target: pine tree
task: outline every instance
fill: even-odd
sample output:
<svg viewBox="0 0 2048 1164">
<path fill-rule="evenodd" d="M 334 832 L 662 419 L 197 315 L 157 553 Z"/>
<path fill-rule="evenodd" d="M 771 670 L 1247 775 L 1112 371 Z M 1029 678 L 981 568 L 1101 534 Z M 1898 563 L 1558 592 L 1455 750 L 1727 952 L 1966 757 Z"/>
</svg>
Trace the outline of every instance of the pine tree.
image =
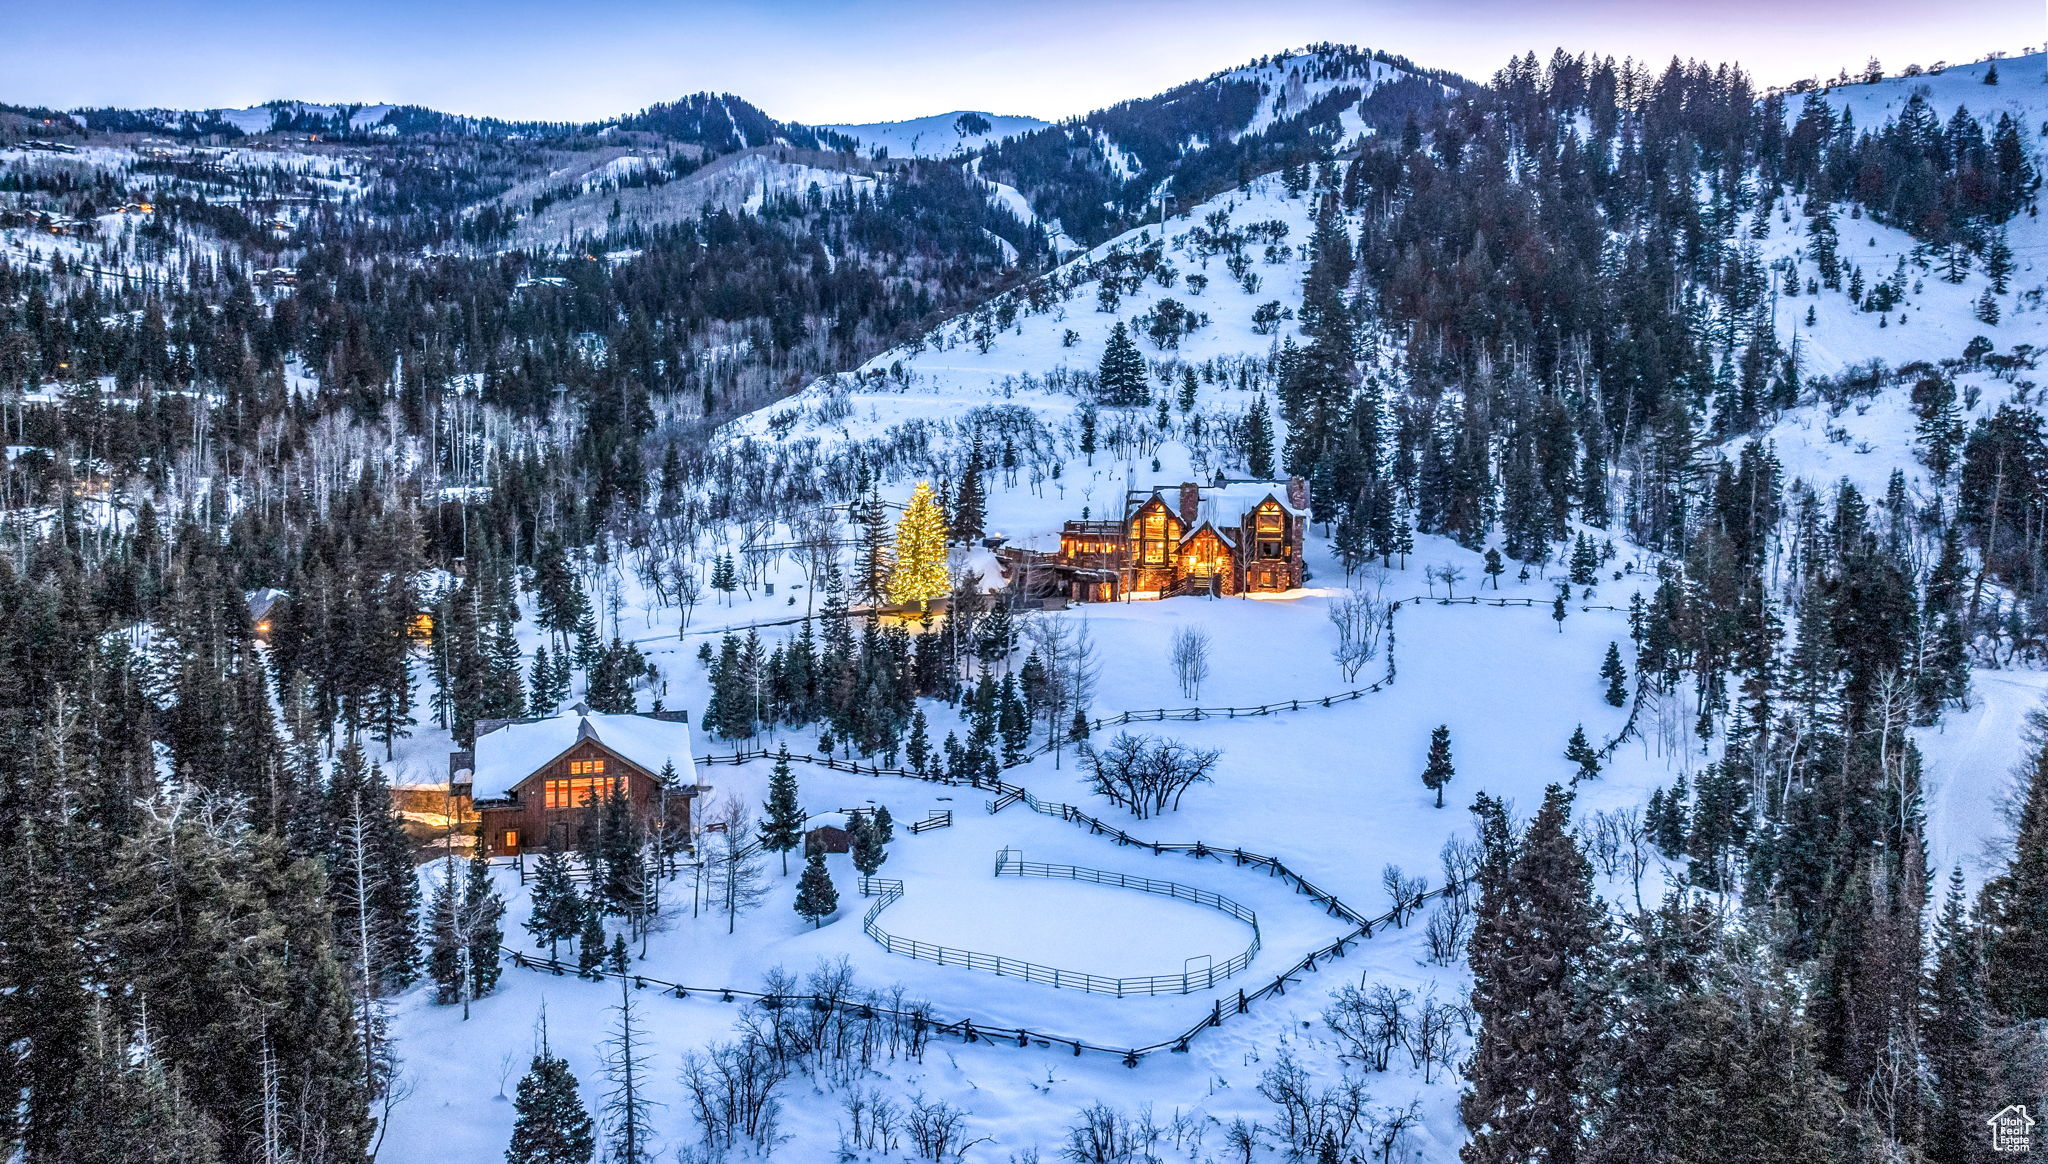
<svg viewBox="0 0 2048 1164">
<path fill-rule="evenodd" d="M 1997 1011 L 2021 1022 L 2048 1018 L 2048 734 L 2041 730 L 2048 725 L 2038 713 L 2031 718 L 2036 748 L 2030 767 L 2012 855 L 2003 873 L 1986 884 L 1979 912 L 1983 920 L 1987 997 Z"/>
<path fill-rule="evenodd" d="M 1502 556 L 1498 549 L 1490 547 L 1486 551 L 1484 557 L 1484 572 L 1493 588 L 1499 590 L 1498 578 L 1505 572 L 1505 564 Z"/>
<path fill-rule="evenodd" d="M 77 1098 L 66 1113 L 66 1122 L 54 1130 L 58 1142 L 45 1155 L 41 1148 L 17 1158 L 61 1160 L 66 1164 L 219 1164 L 221 1129 L 216 1121 L 190 1103 L 179 1074 L 163 1063 L 140 1031 L 134 1040 L 123 1040 L 121 1027 L 96 1005 L 85 1060 L 78 1082 Z"/>
<path fill-rule="evenodd" d="M 1574 785 L 1579 781 L 1597 779 L 1600 773 L 1600 761 L 1597 753 L 1589 744 L 1582 725 L 1577 725 L 1564 751 L 1564 758 L 1578 767 L 1572 778 Z"/>
<path fill-rule="evenodd" d="M 856 870 L 864 876 L 873 876 L 887 860 L 886 849 L 878 834 L 871 814 L 856 813 L 850 825 L 851 858 Z"/>
<path fill-rule="evenodd" d="M 576 889 L 568 856 L 552 840 L 539 859 L 531 890 L 532 914 L 525 927 L 535 941 L 548 945 L 550 960 L 558 959 L 560 941 L 577 939 L 582 930 L 588 907 L 581 893 Z"/>
<path fill-rule="evenodd" d="M 1597 572 L 1599 564 L 1598 554 L 1591 542 L 1584 534 L 1579 534 L 1575 540 L 1569 563 L 1571 583 L 1580 586 L 1593 586 L 1597 581 Z"/>
<path fill-rule="evenodd" d="M 436 879 L 426 924 L 428 931 L 428 973 L 435 986 L 435 1001 L 443 1006 L 467 999 L 468 974 L 465 963 L 467 948 L 461 928 L 461 886 L 453 871 L 452 861 Z"/>
<path fill-rule="evenodd" d="M 515 1122 L 505 1164 L 590 1164 L 595 1150 L 594 1124 L 578 1093 L 577 1082 L 567 1061 L 551 1054 L 544 1038 L 519 1084 L 514 1102 Z"/>
<path fill-rule="evenodd" d="M 1985 261 L 1985 271 L 1991 283 L 1990 291 L 2000 296 L 2007 293 L 2015 267 L 2013 253 L 2005 234 L 2002 230 L 1987 247 Z"/>
<path fill-rule="evenodd" d="M 837 892 L 825 863 L 825 854 L 822 848 L 812 848 L 807 855 L 804 870 L 800 878 L 795 901 L 795 911 L 803 918 L 811 921 L 816 928 L 838 908 Z"/>
<path fill-rule="evenodd" d="M 1996 326 L 2001 320 L 2001 310 L 1996 295 L 1988 287 L 1973 304 L 1973 315 L 1978 321 L 1989 326 Z"/>
<path fill-rule="evenodd" d="M 1357 375 L 1354 353 L 1354 318 L 1345 298 L 1356 265 L 1350 236 L 1334 196 L 1325 196 L 1319 201 L 1309 244 L 1310 264 L 1303 281 L 1299 319 L 1307 344 L 1281 373 L 1280 406 L 1289 430 L 1284 464 L 1288 471 L 1308 476 L 1332 454 Z"/>
<path fill-rule="evenodd" d="M 1562 634 L 1567 615 L 1567 606 L 1570 596 L 1569 583 L 1559 582 L 1558 590 L 1553 600 L 1551 616 L 1557 625 L 1558 632 Z"/>
<path fill-rule="evenodd" d="M 579 977 L 595 980 L 601 979 L 607 950 L 606 933 L 603 925 L 601 912 L 594 903 L 587 902 L 579 939 L 578 960 Z"/>
<path fill-rule="evenodd" d="M 1482 861 L 1479 905 L 1468 949 L 1474 980 L 1471 1004 L 1482 1021 L 1460 1107 L 1464 1123 L 1473 1135 L 1459 1155 L 1468 1164 L 1575 1160 L 1584 1146 L 1584 1114 L 1591 1090 L 1586 1076 L 1596 1045 L 1593 1034 L 1600 1009 L 1593 976 L 1604 939 L 1604 914 L 1592 891 L 1593 872 L 1569 831 L 1570 793 L 1553 784 L 1504 873 Z"/>
<path fill-rule="evenodd" d="M 1585 970 L 1604 996 L 1598 1042 L 1586 1062 L 1587 1109 L 1576 1125 L 1588 1131 L 1588 1141 L 1574 1157 L 1584 1164 L 1636 1164 L 1640 1161 L 1709 1161 L 1725 1159 L 1730 1144 L 1745 1161 L 1876 1160 L 1892 1153 L 1867 1116 L 1848 1108 L 1838 1083 L 1820 1068 L 1802 992 L 1791 974 L 1739 924 L 1731 925 L 1706 898 L 1673 895 L 1655 910 L 1639 917 L 1618 966 Z"/>
<path fill-rule="evenodd" d="M 143 803 L 97 882 L 106 905 L 91 937 L 129 1000 L 148 1000 L 148 1062 L 177 1079 L 190 1116 L 162 1129 L 168 1141 L 207 1121 L 219 1130 L 222 1159 L 258 1161 L 287 1144 L 321 1144 L 325 1161 L 361 1160 L 368 1150 L 372 1128 L 369 1085 L 374 1069 L 363 1061 L 346 966 L 336 957 L 320 861 L 291 855 L 275 835 L 251 828 L 231 811 L 217 817 L 170 792 Z M 42 992 L 38 1023 L 64 1024 L 58 996 Z M 265 1121 L 250 1118 L 266 1093 L 278 1096 Z M 24 986 L 10 967 L 9 994 Z M 79 1034 L 89 1038 L 90 1012 Z"/>
<path fill-rule="evenodd" d="M 328 863 L 330 896 L 338 921 L 337 934 L 351 962 L 376 967 L 377 980 L 369 988 L 380 993 L 411 983 L 419 973 L 417 940 L 419 895 L 411 844 L 391 806 L 390 788 L 380 767 L 367 759 L 353 738 L 341 747 L 324 799 L 324 839 Z M 358 948 L 367 940 L 370 949 Z"/>
<path fill-rule="evenodd" d="M 894 545 L 894 563 L 889 576 L 888 600 L 896 604 L 916 603 L 921 613 L 928 612 L 931 599 L 942 596 L 952 588 L 946 557 L 947 532 L 943 510 L 936 504 L 929 481 L 920 481 L 898 526 Z"/>
<path fill-rule="evenodd" d="M 920 777 L 930 775 L 931 751 L 928 720 L 921 707 L 913 712 L 906 749 L 906 759 L 911 771 Z"/>
<path fill-rule="evenodd" d="M 1952 870 L 1948 892 L 1933 931 L 1933 954 L 1924 985 L 1923 1044 L 1930 1075 L 1930 1101 L 1923 1145 L 1931 1164 L 1978 1164 L 1990 1155 L 1982 1148 L 1981 1129 L 1996 1105 L 1989 1106 L 1995 1093 L 1990 1025 L 1985 996 L 1984 968 L 1977 930 L 1966 912 L 1963 876 L 1959 867 Z"/>
<path fill-rule="evenodd" d="M 982 478 L 985 469 L 983 447 L 978 429 L 971 439 L 968 458 L 955 494 L 953 519 L 949 526 L 952 539 L 964 545 L 971 545 L 983 536 L 985 524 L 985 499 Z"/>
<path fill-rule="evenodd" d="M 1148 373 L 1144 359 L 1128 332 L 1124 323 L 1120 321 L 1114 325 L 1098 367 L 1098 399 L 1104 404 L 1114 407 L 1143 406 L 1149 398 Z"/>
<path fill-rule="evenodd" d="M 1252 477 L 1259 480 L 1270 480 L 1274 474 L 1274 436 L 1270 413 L 1264 395 L 1256 397 L 1245 419 L 1244 436 L 1247 470 Z"/>
<path fill-rule="evenodd" d="M 542 644 L 536 648 L 528 686 L 527 715 L 544 716 L 552 715 L 559 704 L 559 699 L 554 698 L 553 684 L 554 670 L 546 645 Z"/>
<path fill-rule="evenodd" d="M 1440 725 L 1432 731 L 1427 760 L 1421 781 L 1436 794 L 1435 808 L 1443 808 L 1443 788 L 1455 774 L 1450 745 L 1450 735 L 1447 725 Z"/>
<path fill-rule="evenodd" d="M 1676 859 L 1685 854 L 1687 847 L 1686 831 L 1690 794 L 1687 780 L 1682 772 L 1670 790 L 1662 796 L 1662 813 L 1653 820 L 1646 816 L 1646 822 L 1651 840 L 1661 852 L 1669 858 Z"/>
<path fill-rule="evenodd" d="M 1390 552 L 1400 557 L 1402 570 L 1406 568 L 1406 558 L 1414 552 L 1415 547 L 1413 526 L 1407 511 L 1403 509 L 1398 512 L 1389 546 Z"/>
<path fill-rule="evenodd" d="M 878 492 L 869 486 L 857 504 L 856 561 L 853 595 L 856 600 L 877 606 L 886 599 L 892 565 L 887 510 Z M 839 581 L 836 565 L 828 574 L 828 596 Z M 825 629 L 828 635 L 833 632 L 835 621 L 828 616 Z"/>
<path fill-rule="evenodd" d="M 782 875 L 788 876 L 788 854 L 802 843 L 805 818 L 799 799 L 797 783 L 791 770 L 786 745 L 779 752 L 769 780 L 768 793 L 759 830 L 761 843 L 764 849 L 780 854 L 782 862 Z"/>
<path fill-rule="evenodd" d="M 1598 674 L 1606 683 L 1604 697 L 1609 706 L 1624 707 L 1628 699 L 1625 685 L 1627 673 L 1619 652 L 1618 644 L 1611 641 Z"/>
</svg>

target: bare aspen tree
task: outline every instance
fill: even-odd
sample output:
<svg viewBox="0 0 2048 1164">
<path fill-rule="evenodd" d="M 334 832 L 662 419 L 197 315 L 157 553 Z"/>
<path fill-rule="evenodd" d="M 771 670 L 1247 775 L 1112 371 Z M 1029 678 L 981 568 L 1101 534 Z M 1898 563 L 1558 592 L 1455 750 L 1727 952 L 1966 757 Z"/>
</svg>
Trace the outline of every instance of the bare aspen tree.
<svg viewBox="0 0 2048 1164">
<path fill-rule="evenodd" d="M 710 820 L 716 839 L 710 846 L 707 856 L 711 894 L 728 920 L 728 934 L 735 932 L 738 916 L 759 907 L 767 892 L 749 807 L 736 796 L 728 794 L 713 811 Z"/>
<path fill-rule="evenodd" d="M 1336 641 L 1332 648 L 1332 657 L 1339 667 L 1345 682 L 1353 682 L 1367 663 L 1377 656 L 1385 623 L 1385 605 L 1378 595 L 1353 588 L 1333 600 L 1328 611 L 1328 617 L 1336 632 Z"/>
<path fill-rule="evenodd" d="M 1174 632 L 1171 649 L 1171 661 L 1175 676 L 1184 698 L 1199 699 L 1201 686 L 1210 674 L 1209 652 L 1210 640 L 1206 632 L 1196 627 L 1183 627 Z"/>
</svg>

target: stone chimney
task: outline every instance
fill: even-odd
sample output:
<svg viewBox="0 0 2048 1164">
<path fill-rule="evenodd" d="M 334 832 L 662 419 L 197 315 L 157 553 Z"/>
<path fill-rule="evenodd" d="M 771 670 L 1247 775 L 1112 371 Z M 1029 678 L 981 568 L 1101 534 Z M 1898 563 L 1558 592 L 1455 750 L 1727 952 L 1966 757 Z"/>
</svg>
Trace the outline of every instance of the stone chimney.
<svg viewBox="0 0 2048 1164">
<path fill-rule="evenodd" d="M 1179 490 L 1179 515 L 1186 525 L 1192 527 L 1197 523 L 1200 506 L 1200 487 L 1191 481 L 1181 483 Z"/>
<path fill-rule="evenodd" d="M 1304 478 L 1298 475 L 1289 476 L 1286 493 L 1288 504 L 1295 509 L 1307 513 L 1310 509 L 1310 500 L 1308 484 Z"/>
</svg>

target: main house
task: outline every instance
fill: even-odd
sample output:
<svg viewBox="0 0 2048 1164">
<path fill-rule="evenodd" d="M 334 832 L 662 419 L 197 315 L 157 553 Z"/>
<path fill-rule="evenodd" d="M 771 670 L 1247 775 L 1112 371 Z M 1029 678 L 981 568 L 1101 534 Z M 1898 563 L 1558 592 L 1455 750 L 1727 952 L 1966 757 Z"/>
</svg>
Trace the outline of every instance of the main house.
<svg viewBox="0 0 2048 1164">
<path fill-rule="evenodd" d="M 1058 556 L 1012 555 L 1005 565 L 1040 574 L 1026 587 L 1084 601 L 1166 597 L 1183 594 L 1227 595 L 1278 592 L 1302 587 L 1306 578 L 1303 560 L 1310 514 L 1307 483 L 1297 476 L 1285 482 L 1229 480 L 1219 477 L 1208 486 L 1192 482 L 1128 491 L 1120 519 L 1067 521 L 1062 529 Z"/>
<path fill-rule="evenodd" d="M 691 805 L 700 788 L 691 751 L 691 736 L 685 712 L 602 714 L 579 705 L 569 714 L 554 717 L 480 721 L 471 751 L 450 754 L 450 793 L 472 806 L 479 823 L 481 850 L 488 855 L 515 855 L 553 845 L 572 847 L 586 804 L 603 801 L 616 788 L 623 791 L 635 815 L 648 825 L 687 839 L 691 834 Z M 674 782 L 664 785 L 661 773 L 673 766 Z"/>
</svg>

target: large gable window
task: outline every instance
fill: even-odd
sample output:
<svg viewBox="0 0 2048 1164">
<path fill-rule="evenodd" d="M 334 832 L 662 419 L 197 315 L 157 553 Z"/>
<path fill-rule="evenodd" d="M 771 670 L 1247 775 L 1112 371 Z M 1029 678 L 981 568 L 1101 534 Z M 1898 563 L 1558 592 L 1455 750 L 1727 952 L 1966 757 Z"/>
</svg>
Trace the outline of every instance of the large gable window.
<svg viewBox="0 0 2048 1164">
<path fill-rule="evenodd" d="M 1171 521 L 1163 508 L 1153 504 L 1130 522 L 1130 537 L 1137 545 L 1137 560 L 1144 565 L 1156 566 L 1164 564 L 1169 560 L 1171 543 L 1177 537 L 1176 522 Z"/>
<path fill-rule="evenodd" d="M 1257 556 L 1262 559 L 1279 559 L 1286 557 L 1286 547 L 1284 543 L 1286 519 L 1279 505 L 1269 499 L 1257 508 L 1254 519 Z"/>
<path fill-rule="evenodd" d="M 545 781 L 545 807 L 549 809 L 568 809 L 579 808 L 590 801 L 600 801 L 609 796 L 615 787 L 620 787 L 620 777 L 599 775 L 593 776 L 573 775 L 568 779 L 553 778 Z M 599 772 L 603 770 L 603 761 L 572 761 L 570 766 L 573 773 L 579 765 L 596 764 Z"/>
</svg>

